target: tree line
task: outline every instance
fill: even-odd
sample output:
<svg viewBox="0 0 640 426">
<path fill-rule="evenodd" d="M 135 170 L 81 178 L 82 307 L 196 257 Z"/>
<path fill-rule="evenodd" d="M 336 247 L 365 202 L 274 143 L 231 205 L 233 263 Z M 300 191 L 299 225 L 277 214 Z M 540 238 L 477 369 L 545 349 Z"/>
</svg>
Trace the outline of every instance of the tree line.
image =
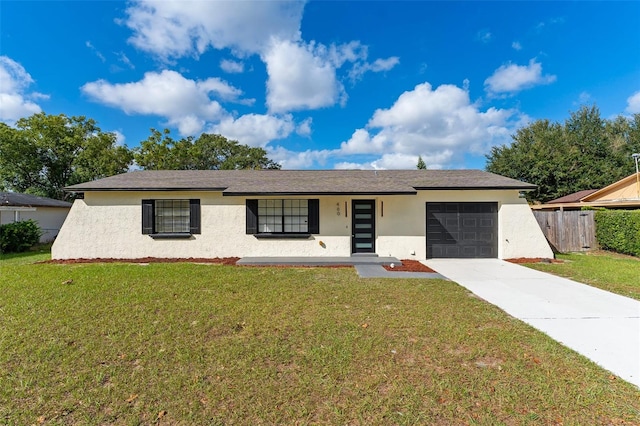
<svg viewBox="0 0 640 426">
<path fill-rule="evenodd" d="M 14 128 L 0 122 L 0 189 L 33 194 L 64 200 L 72 196 L 64 192 L 63 187 L 125 172 L 134 168 L 153 170 L 279 169 L 281 165 L 268 158 L 264 148 L 251 147 L 215 134 L 203 134 L 198 137 L 172 138 L 169 130 L 152 129 L 149 137 L 133 149 L 118 144 L 115 132 L 102 132 L 95 120 L 82 116 L 50 115 L 39 113 L 19 120 Z M 602 118 L 596 106 L 582 107 L 562 123 L 545 120 L 537 120 L 517 130 L 510 144 L 493 147 L 487 157 L 486 170 L 537 185 L 538 190 L 527 193 L 529 202 L 545 202 L 580 190 L 601 188 L 631 174 L 635 169 L 630 154 L 640 152 L 640 113 L 630 117 L 620 116 L 610 119 Z M 427 168 L 420 157 L 417 168 Z"/>
<path fill-rule="evenodd" d="M 487 157 L 486 169 L 491 172 L 538 185 L 538 190 L 525 194 L 530 202 L 546 202 L 578 191 L 590 189 L 599 189 L 634 173 L 636 169 L 631 154 L 640 152 L 640 113 L 629 117 L 621 116 L 611 119 L 602 118 L 597 106 L 585 107 L 573 112 L 563 123 L 539 120 L 517 130 L 510 145 L 493 147 Z"/>
<path fill-rule="evenodd" d="M 64 187 L 125 172 L 134 167 L 147 170 L 158 170 L 165 169 L 182 170 L 279 169 L 281 165 L 269 159 L 264 148 L 246 146 L 219 135 L 205 133 L 196 138 L 192 137 L 173 139 L 169 130 L 159 131 L 151 128 L 151 135 L 136 148 L 130 149 L 117 143 L 116 133 L 101 131 L 95 120 L 82 116 L 50 115 L 40 113 L 18 120 L 14 128 L 0 122 L 0 190 L 27 193 L 68 201 L 72 196 L 64 191 Z"/>
</svg>

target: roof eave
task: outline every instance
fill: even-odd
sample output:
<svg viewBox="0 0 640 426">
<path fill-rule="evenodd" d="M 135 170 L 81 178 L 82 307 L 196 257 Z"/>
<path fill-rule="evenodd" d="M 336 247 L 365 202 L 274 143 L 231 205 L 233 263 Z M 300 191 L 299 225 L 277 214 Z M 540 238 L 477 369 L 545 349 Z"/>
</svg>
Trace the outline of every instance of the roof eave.
<svg viewBox="0 0 640 426">
<path fill-rule="evenodd" d="M 508 190 L 529 191 L 537 190 L 537 186 L 521 186 L 517 187 L 509 186 L 441 186 L 435 187 L 415 187 L 416 190 Z"/>
<path fill-rule="evenodd" d="M 131 188 L 78 188 L 66 187 L 63 191 L 73 193 L 96 192 L 147 192 L 154 191 L 158 192 L 179 191 L 187 191 L 191 192 L 198 191 L 203 191 L 220 192 L 224 191 L 227 187 L 163 187 L 155 188 L 151 187 Z"/>
<path fill-rule="evenodd" d="M 281 191 L 244 192 L 239 192 L 223 191 L 223 196 L 331 196 L 354 195 L 416 195 L 418 191 L 391 191 L 387 192 L 381 191 L 338 191 L 322 192 L 316 191 L 310 192 L 288 191 L 279 192 Z"/>
<path fill-rule="evenodd" d="M 620 200 L 616 201 L 602 202 L 604 201 L 585 202 L 559 203 L 549 203 L 530 206 L 534 210 L 558 210 L 562 209 L 585 208 L 593 208 L 632 207 L 640 207 L 640 200 Z"/>
</svg>

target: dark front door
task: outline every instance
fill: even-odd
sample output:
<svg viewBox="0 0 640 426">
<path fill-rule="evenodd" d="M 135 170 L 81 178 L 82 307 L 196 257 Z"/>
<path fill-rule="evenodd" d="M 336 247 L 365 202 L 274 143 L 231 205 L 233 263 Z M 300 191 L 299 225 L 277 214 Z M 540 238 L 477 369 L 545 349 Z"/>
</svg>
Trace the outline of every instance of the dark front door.
<svg viewBox="0 0 640 426">
<path fill-rule="evenodd" d="M 352 200 L 352 253 L 375 253 L 375 200 Z"/>
<path fill-rule="evenodd" d="M 427 233 L 427 258 L 496 258 L 498 246 L 498 215 L 497 203 L 487 202 L 460 202 L 456 203 L 427 203 L 426 207 L 427 213 L 426 223 Z"/>
</svg>

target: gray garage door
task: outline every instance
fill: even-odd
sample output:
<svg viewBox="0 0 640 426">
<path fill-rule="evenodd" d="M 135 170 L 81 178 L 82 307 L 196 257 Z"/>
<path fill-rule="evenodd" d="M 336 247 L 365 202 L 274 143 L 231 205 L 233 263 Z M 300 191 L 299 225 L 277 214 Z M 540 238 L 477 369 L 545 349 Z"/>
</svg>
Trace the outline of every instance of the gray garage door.
<svg viewBox="0 0 640 426">
<path fill-rule="evenodd" d="M 427 203 L 427 217 L 426 221 L 427 233 L 427 258 L 496 258 L 498 246 L 498 224 L 497 203 L 464 203 Z"/>
</svg>

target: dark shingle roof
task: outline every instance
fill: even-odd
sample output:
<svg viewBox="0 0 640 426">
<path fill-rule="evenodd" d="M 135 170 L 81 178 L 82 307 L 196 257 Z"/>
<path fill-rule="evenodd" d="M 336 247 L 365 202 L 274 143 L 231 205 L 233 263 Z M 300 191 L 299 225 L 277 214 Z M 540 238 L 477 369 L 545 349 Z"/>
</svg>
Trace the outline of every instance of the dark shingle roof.
<svg viewBox="0 0 640 426">
<path fill-rule="evenodd" d="M 73 205 L 67 202 L 44 197 L 36 196 L 28 194 L 5 192 L 0 192 L 0 206 L 23 207 L 54 207 L 69 208 Z"/>
<path fill-rule="evenodd" d="M 67 191 L 74 192 L 97 191 L 145 191 L 196 190 L 221 191 L 225 195 L 290 194 L 412 194 L 421 189 L 500 189 L 533 190 L 537 186 L 479 170 L 285 170 L 219 170 L 209 171 L 201 170 L 174 171 L 136 171 L 67 187 Z"/>
<path fill-rule="evenodd" d="M 584 190 L 573 193 L 547 202 L 547 204 L 568 203 L 574 203 L 580 202 L 581 199 L 598 191 L 597 189 L 590 189 L 588 190 Z"/>
</svg>

